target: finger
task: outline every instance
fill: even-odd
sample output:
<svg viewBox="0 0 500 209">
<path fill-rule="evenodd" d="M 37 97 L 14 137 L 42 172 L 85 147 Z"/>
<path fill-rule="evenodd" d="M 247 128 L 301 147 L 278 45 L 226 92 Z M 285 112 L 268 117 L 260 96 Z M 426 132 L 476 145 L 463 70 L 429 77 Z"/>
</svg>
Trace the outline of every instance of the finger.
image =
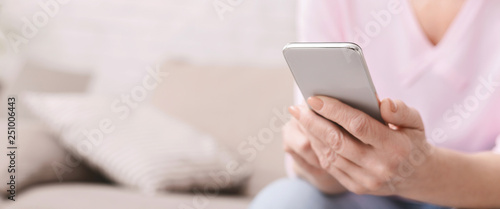
<svg viewBox="0 0 500 209">
<path fill-rule="evenodd" d="M 323 140 L 316 139 L 314 135 L 310 134 L 308 130 L 302 125 L 300 126 L 303 128 L 303 132 L 310 141 L 311 142 L 311 146 L 319 161 L 320 167 L 325 169 L 329 167 L 330 165 L 330 159 L 335 153 L 332 147 L 327 145 Z M 294 110 L 293 111 L 292 115 L 298 120 L 303 117 L 303 113 L 308 111 L 311 112 L 307 107 L 300 106 L 296 106 L 290 109 Z"/>
<path fill-rule="evenodd" d="M 386 122 L 393 124 L 399 127 L 409 128 L 413 129 L 424 130 L 423 122 L 420 115 L 416 109 L 409 107 L 403 102 L 399 100 L 392 100 L 387 98 L 382 100 L 380 108 L 382 117 Z"/>
<path fill-rule="evenodd" d="M 300 108 L 301 112 L 299 121 L 306 130 L 306 135 L 310 140 L 314 150 L 314 147 L 319 146 L 324 146 L 321 150 L 323 153 L 323 157 L 329 156 L 330 149 L 331 149 L 338 154 L 361 166 L 365 164 L 364 159 L 365 154 L 374 147 L 362 143 L 337 125 L 319 116 L 306 107 Z"/>
<path fill-rule="evenodd" d="M 367 171 L 367 170 L 355 164 L 342 156 L 338 155 L 332 165 L 333 166 L 347 174 L 354 180 L 368 191 L 374 192 L 379 191 L 384 188 L 385 182 L 378 179 Z"/>
<path fill-rule="evenodd" d="M 387 138 L 389 129 L 383 124 L 364 113 L 341 102 L 339 100 L 323 96 L 316 96 L 308 98 L 308 103 L 315 112 L 332 121 L 337 123 L 354 136 L 360 140 L 367 144 L 375 145 Z"/>
<path fill-rule="evenodd" d="M 296 153 L 302 157 L 307 163 L 318 168 L 321 167 L 318 159 L 311 146 L 310 141 L 306 137 L 300 130 L 298 121 L 292 121 L 286 126 L 284 132 L 283 131 L 284 143 L 286 144 L 285 149 L 289 154 L 291 150 Z M 293 118 L 292 118 L 292 120 L 297 120 Z"/>
<path fill-rule="evenodd" d="M 308 133 L 308 138 L 312 139 L 311 141 L 311 145 L 313 150 L 317 157 L 321 168 L 325 169 L 329 167 L 330 166 L 334 156 L 336 154 L 334 150 L 330 147 L 326 145 L 323 141 L 314 138 L 316 137 Z"/>
<path fill-rule="evenodd" d="M 313 166 L 309 163 L 302 157 L 298 154 L 293 151 L 292 151 L 288 153 L 290 154 L 290 155 L 293 159 L 297 167 L 298 166 L 301 170 L 305 171 L 310 174 L 315 176 L 318 175 L 319 175 L 325 172 L 323 169 Z"/>
<path fill-rule="evenodd" d="M 327 172 L 331 175 L 343 186 L 348 190 L 357 194 L 360 194 L 366 191 L 366 188 L 361 185 L 354 180 L 349 174 L 341 170 L 334 166 L 330 166 L 327 170 Z"/>
</svg>

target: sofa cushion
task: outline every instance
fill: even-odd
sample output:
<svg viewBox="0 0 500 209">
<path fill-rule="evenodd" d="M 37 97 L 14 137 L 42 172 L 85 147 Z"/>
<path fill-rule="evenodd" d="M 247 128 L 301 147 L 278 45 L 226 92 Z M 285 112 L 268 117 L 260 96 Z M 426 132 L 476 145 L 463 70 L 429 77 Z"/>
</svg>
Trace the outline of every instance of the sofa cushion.
<svg viewBox="0 0 500 209">
<path fill-rule="evenodd" d="M 56 134 L 59 141 L 74 154 L 101 172 L 111 180 L 125 186 L 133 187 L 149 193 L 165 190 L 187 191 L 196 188 L 204 189 L 208 188 L 220 190 L 235 189 L 244 185 L 250 173 L 248 166 L 233 156 L 224 146 L 220 146 L 211 136 L 195 130 L 189 125 L 167 115 L 147 103 L 136 103 L 137 107 L 129 107 L 124 103 L 120 103 L 119 96 L 102 96 L 74 94 L 27 94 L 21 97 L 35 114 Z M 129 111 L 120 111 L 127 107 Z"/>
<path fill-rule="evenodd" d="M 17 192 L 22 192 L 22 190 L 30 186 L 42 183 L 57 182 L 103 180 L 100 176 L 90 170 L 87 166 L 83 165 L 76 167 L 68 167 L 74 159 L 72 155 L 61 146 L 47 130 L 43 124 L 34 118 L 26 108 L 25 103 L 17 98 L 16 109 L 17 129 L 17 135 L 19 151 L 18 160 L 23 162 L 17 164 L 19 168 L 16 178 L 18 178 L 16 188 Z M 85 92 L 91 79 L 91 75 L 86 73 L 73 73 L 63 67 L 57 66 L 51 66 L 41 62 L 31 62 L 21 65 L 21 71 L 13 75 L 9 81 L 4 78 L 0 78 L 0 97 L 2 101 L 7 101 L 7 97 L 16 96 L 26 91 L 45 92 Z M 0 123 L 1 127 L 7 127 L 7 111 L 0 111 Z M 0 172 L 0 178 L 3 182 L 7 176 L 7 172 L 2 169 Z M 3 197 L 6 191 L 5 184 L 0 184 L 0 195 Z M 1 153 L 6 153 L 5 146 L 0 146 Z M 6 109 L 6 102 L 1 102 L 0 107 Z M 3 169 L 5 162 L 2 158 L 0 165 Z M 16 71 L 17 70 L 8 68 L 6 70 Z"/>
<path fill-rule="evenodd" d="M 14 203 L 9 202 L 5 205 L 5 209 L 65 209 L 69 208 L 74 209 L 103 208 L 138 209 L 138 208 L 159 209 L 167 208 L 184 209 L 192 209 L 196 208 L 213 209 L 229 208 L 234 209 L 242 209 L 247 208 L 251 198 L 222 195 L 224 194 L 207 193 L 189 194 L 163 193 L 155 195 L 145 195 L 132 190 L 128 190 L 124 188 L 100 184 L 79 184 L 69 184 L 49 185 L 37 187 L 29 190 L 21 194 L 19 199 Z"/>
<path fill-rule="evenodd" d="M 164 70 L 169 72 L 169 76 L 156 89 L 153 96 L 153 103 L 160 109 L 169 114 L 185 121 L 197 128 L 210 134 L 234 151 L 254 167 L 254 171 L 247 190 L 247 194 L 254 195 L 272 181 L 285 176 L 283 163 L 284 155 L 282 147 L 280 126 L 282 126 L 289 116 L 286 108 L 293 104 L 293 78 L 286 66 L 272 68 L 253 66 L 234 66 L 198 65 L 175 62 L 170 62 L 163 66 Z M 265 137 L 262 148 L 256 149 L 248 141 Z M 255 151 L 254 154 L 244 151 Z"/>
<path fill-rule="evenodd" d="M 75 158 L 59 144 L 40 122 L 33 120 L 26 119 L 18 123 L 17 130 L 18 136 L 16 141 L 18 149 L 16 155 L 16 168 L 16 193 L 18 194 L 28 187 L 44 183 L 55 182 L 88 181 L 93 181 L 102 180 L 102 178 L 91 171 L 87 166 L 83 165 L 77 167 L 70 166 Z M 1 199 L 5 196 L 8 189 L 5 183 L 9 178 L 10 175 L 6 169 L 0 169 L 0 179 L 2 182 L 0 189 Z M 2 154 L 0 161 L 0 168 L 7 168 L 7 162 Z M 7 119 L 0 117 L 0 127 L 7 127 Z M 0 146 L 1 153 L 7 153 L 6 146 Z"/>
<path fill-rule="evenodd" d="M 1 83 L 0 92 L 0 98 L 5 101 L 6 97 L 14 95 L 15 96 L 27 91 L 33 92 L 74 93 L 79 93 L 86 92 L 89 85 L 92 79 L 91 75 L 87 73 L 76 73 L 59 66 L 53 66 L 39 62 L 27 62 L 22 68 L 20 72 L 11 80 L 6 80 Z M 32 115 L 28 112 L 24 111 L 20 112 L 20 116 L 26 118 L 32 118 Z M 0 115 L 2 117 L 6 117 L 6 112 L 1 110 Z M 22 108 L 23 106 L 23 102 L 17 104 Z"/>
</svg>

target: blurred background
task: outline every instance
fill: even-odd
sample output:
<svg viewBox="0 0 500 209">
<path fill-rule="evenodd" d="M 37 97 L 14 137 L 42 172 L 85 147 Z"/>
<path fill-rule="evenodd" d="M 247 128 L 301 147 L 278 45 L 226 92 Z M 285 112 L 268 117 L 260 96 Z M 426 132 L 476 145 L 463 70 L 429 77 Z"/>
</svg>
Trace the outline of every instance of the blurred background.
<svg viewBox="0 0 500 209">
<path fill-rule="evenodd" d="M 90 91 L 119 91 L 136 81 L 144 67 L 161 61 L 178 59 L 201 64 L 234 65 L 270 67 L 283 66 L 284 64 L 280 50 L 284 44 L 294 39 L 295 2 L 280 0 L 271 2 L 258 0 L 252 0 L 158 1 L 154 0 L 140 1 L 104 1 L 90 0 L 86 1 L 70 0 L 62 4 L 57 1 L 26 1 L 4 0 L 1 4 L 0 20 L 3 33 L 0 37 L 2 66 L 2 76 L 6 81 L 14 77 L 20 72 L 20 65 L 27 60 L 33 60 L 43 65 L 52 66 L 71 72 L 90 72 L 94 76 Z M 33 19 L 37 19 L 36 31 L 34 36 L 18 45 L 18 53 L 12 54 L 14 44 L 9 44 L 9 33 L 22 34 L 23 28 L 27 26 L 26 20 L 34 24 Z M 49 15 L 46 19 L 38 15 L 39 11 Z M 121 79 L 115 79 L 116 74 L 120 74 Z"/>
<path fill-rule="evenodd" d="M 283 110 L 292 103 L 293 79 L 289 73 L 281 52 L 284 45 L 295 40 L 296 1 L 232 0 L 187 0 L 183 1 L 163 0 L 132 1 L 128 0 L 36 0 L 32 1 L 0 0 L 0 95 L 4 102 L 8 96 L 19 96 L 28 92 L 58 94 L 66 93 L 84 95 L 109 95 L 113 98 L 130 93 L 148 74 L 148 69 L 162 68 L 169 74 L 165 81 L 147 95 L 146 103 L 151 104 L 170 117 L 178 119 L 194 129 L 214 137 L 216 141 L 235 153 L 236 158 L 249 157 L 237 151 L 239 146 L 248 146 L 252 137 L 261 137 L 265 131 L 273 130 L 264 147 L 257 149 L 255 160 L 248 160 L 253 172 L 241 191 L 225 193 L 212 198 L 203 208 L 246 208 L 256 193 L 270 182 L 285 176 L 280 131 L 274 131 L 276 119 L 278 127 L 283 125 Z M 193 206 L 196 195 L 191 193 L 170 193 L 157 196 L 147 196 L 137 191 L 120 188 L 104 174 L 104 184 L 98 171 L 82 163 L 81 171 L 76 171 L 62 181 L 54 174 L 53 163 L 65 157 L 68 150 L 47 127 L 49 122 L 37 118 L 35 111 L 18 98 L 17 111 L 20 147 L 24 150 L 18 162 L 21 169 L 18 195 L 21 200 L 14 204 L 0 199 L 0 208 L 32 208 L 36 202 L 38 208 L 73 208 L 106 208 L 119 206 L 123 208 L 199 208 Z M 1 112 L 0 117 L 2 127 L 6 127 L 6 112 Z M 6 108 L 6 102 L 1 103 L 2 109 Z M 0 173 L 0 179 L 9 178 Z M 2 143 L 2 151 L 7 146 Z"/>
</svg>

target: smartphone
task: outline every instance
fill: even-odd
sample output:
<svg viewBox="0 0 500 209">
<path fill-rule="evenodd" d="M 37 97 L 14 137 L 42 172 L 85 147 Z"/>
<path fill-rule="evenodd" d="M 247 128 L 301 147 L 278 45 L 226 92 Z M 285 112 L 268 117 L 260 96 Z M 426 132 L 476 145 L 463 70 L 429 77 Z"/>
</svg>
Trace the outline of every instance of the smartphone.
<svg viewBox="0 0 500 209">
<path fill-rule="evenodd" d="M 356 43 L 342 42 L 321 43 L 307 42 L 288 43 L 284 48 L 283 52 L 285 59 L 294 78 L 301 92 L 305 99 L 314 96 L 321 95 L 335 98 L 351 106 L 364 112 L 380 122 L 385 123 L 381 117 L 378 97 L 366 64 L 361 48 Z"/>
</svg>

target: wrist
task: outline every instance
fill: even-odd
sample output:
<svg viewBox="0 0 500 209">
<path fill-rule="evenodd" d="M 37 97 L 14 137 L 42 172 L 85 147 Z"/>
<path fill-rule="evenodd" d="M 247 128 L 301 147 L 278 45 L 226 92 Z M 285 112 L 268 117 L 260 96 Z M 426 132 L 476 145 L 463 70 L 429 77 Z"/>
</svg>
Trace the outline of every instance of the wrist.
<svg viewBox="0 0 500 209">
<path fill-rule="evenodd" d="M 433 181 L 435 181 L 437 176 L 445 175 L 441 173 L 444 167 L 442 162 L 444 149 L 437 147 L 425 142 L 425 144 L 412 150 L 408 159 L 406 163 L 410 172 L 405 176 L 401 174 L 402 182 L 398 188 L 397 195 L 403 196 L 408 198 L 412 198 L 416 193 L 424 191 L 424 187 Z"/>
</svg>

